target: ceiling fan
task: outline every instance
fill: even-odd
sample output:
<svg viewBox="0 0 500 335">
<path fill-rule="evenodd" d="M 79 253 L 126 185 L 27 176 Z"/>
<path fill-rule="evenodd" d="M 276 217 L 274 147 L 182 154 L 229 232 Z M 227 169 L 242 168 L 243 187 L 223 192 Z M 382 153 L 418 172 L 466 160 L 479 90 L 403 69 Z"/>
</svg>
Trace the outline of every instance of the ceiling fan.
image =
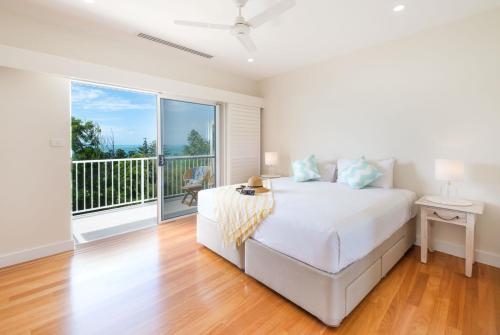
<svg viewBox="0 0 500 335">
<path fill-rule="evenodd" d="M 203 22 L 180 20 L 174 20 L 175 24 L 194 27 L 211 29 L 226 30 L 236 37 L 248 52 L 255 52 L 257 49 L 255 44 L 251 38 L 250 35 L 251 30 L 256 28 L 275 18 L 295 6 L 296 2 L 295 0 L 282 0 L 272 6 L 266 10 L 250 19 L 246 20 L 242 15 L 242 10 L 248 1 L 249 0 L 233 0 L 238 8 L 238 14 L 233 25 L 207 23 Z"/>
</svg>

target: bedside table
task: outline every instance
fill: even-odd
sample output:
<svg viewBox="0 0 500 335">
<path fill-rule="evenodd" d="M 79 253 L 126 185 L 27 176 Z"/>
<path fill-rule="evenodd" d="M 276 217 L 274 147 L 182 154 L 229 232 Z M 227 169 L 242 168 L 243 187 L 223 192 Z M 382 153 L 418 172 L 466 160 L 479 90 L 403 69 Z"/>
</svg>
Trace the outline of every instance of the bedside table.
<svg viewBox="0 0 500 335">
<path fill-rule="evenodd" d="M 484 204 L 475 201 L 472 206 L 453 206 L 436 203 L 428 200 L 424 196 L 414 203 L 420 206 L 421 240 L 421 263 L 427 263 L 427 252 L 430 244 L 429 239 L 429 221 L 435 221 L 457 225 L 465 227 L 466 232 L 465 245 L 465 274 L 468 278 L 472 276 L 472 268 L 474 261 L 474 237 L 476 216 L 483 214 L 484 208 Z"/>
</svg>

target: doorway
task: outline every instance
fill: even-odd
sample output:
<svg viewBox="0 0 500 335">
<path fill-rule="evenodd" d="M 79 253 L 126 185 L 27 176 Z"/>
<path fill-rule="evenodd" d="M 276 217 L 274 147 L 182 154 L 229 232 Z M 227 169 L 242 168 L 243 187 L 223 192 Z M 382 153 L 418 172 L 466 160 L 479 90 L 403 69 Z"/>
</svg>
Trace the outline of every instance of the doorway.
<svg viewBox="0 0 500 335">
<path fill-rule="evenodd" d="M 71 89 L 72 143 L 72 225 L 74 240 L 78 243 L 84 243 L 156 225 L 157 221 L 157 155 L 156 151 L 157 119 L 157 95 L 153 93 L 85 82 L 73 81 Z"/>
</svg>

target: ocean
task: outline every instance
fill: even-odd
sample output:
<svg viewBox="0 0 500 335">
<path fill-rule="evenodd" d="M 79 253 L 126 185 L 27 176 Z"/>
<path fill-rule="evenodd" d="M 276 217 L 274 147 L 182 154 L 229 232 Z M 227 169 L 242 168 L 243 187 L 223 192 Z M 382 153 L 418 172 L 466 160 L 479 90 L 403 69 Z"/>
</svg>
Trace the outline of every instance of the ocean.
<svg viewBox="0 0 500 335">
<path fill-rule="evenodd" d="M 185 145 L 167 145 L 165 146 L 164 146 L 169 155 L 178 156 L 183 154 L 184 146 Z M 138 149 L 142 147 L 142 144 L 135 145 L 127 144 L 115 144 L 115 150 L 121 149 L 128 153 L 132 151 L 138 151 Z"/>
</svg>

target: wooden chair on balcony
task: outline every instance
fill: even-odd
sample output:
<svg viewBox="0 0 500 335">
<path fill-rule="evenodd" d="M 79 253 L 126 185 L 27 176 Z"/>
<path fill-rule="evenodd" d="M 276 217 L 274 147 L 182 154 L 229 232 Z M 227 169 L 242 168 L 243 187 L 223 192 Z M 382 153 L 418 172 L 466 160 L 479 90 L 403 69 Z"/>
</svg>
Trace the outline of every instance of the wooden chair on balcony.
<svg viewBox="0 0 500 335">
<path fill-rule="evenodd" d="M 210 167 L 205 166 L 196 167 L 190 168 L 186 170 L 183 176 L 183 181 L 184 185 L 182 189 L 185 193 L 181 203 L 185 203 L 188 196 L 190 196 L 189 206 L 192 206 L 193 202 L 197 203 L 198 193 L 200 191 L 206 186 L 208 187 L 211 186 L 212 180 L 212 175 Z"/>
</svg>

